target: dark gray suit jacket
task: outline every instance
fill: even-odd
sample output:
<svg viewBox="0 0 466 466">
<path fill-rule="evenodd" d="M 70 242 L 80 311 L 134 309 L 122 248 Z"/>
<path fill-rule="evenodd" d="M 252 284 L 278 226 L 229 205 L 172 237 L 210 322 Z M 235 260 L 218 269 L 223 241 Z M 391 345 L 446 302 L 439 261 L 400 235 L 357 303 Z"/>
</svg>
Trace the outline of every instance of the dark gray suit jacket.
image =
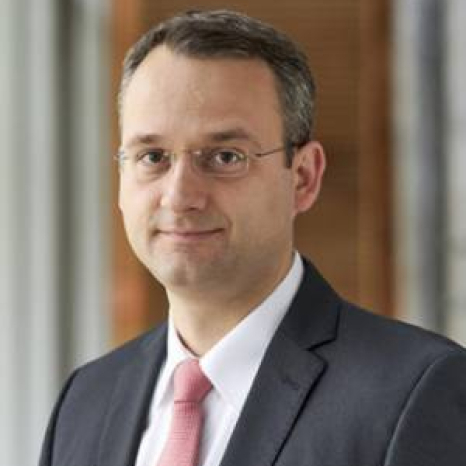
<svg viewBox="0 0 466 466">
<path fill-rule="evenodd" d="M 396 323 L 361 310 L 340 299 L 313 267 L 306 263 L 305 276 L 291 307 L 269 346 L 220 466 L 466 466 L 466 351 L 448 340 L 405 324 Z M 39 466 L 133 466 L 158 373 L 165 356 L 166 324 L 74 372 L 64 387 L 49 424 Z"/>
</svg>

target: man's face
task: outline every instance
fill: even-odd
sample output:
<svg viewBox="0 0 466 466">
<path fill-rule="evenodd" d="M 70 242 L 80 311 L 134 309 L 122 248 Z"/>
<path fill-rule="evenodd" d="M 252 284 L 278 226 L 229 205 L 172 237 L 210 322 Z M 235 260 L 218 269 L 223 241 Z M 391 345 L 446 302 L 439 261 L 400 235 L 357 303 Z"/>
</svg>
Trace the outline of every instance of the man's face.
<svg viewBox="0 0 466 466">
<path fill-rule="evenodd" d="M 285 272 L 290 263 L 292 247 L 292 223 L 297 210 L 296 193 L 299 182 L 298 168 L 285 168 L 285 156 L 282 151 L 253 161 L 246 176 L 238 178 L 221 178 L 209 177 L 194 170 L 187 152 L 214 146 L 236 147 L 254 152 L 261 152 L 283 146 L 283 128 L 281 111 L 273 75 L 267 66 L 259 60 L 217 59 L 197 59 L 175 54 L 162 45 L 152 51 L 135 72 L 124 95 L 122 110 L 122 152 L 142 154 L 149 149 L 163 148 L 177 154 L 176 160 L 168 172 L 156 179 L 137 176 L 129 160 L 122 163 L 119 203 L 129 241 L 138 257 L 161 283 L 170 291 L 187 294 L 209 292 L 213 296 L 228 288 L 231 300 L 259 281 L 276 279 Z"/>
</svg>

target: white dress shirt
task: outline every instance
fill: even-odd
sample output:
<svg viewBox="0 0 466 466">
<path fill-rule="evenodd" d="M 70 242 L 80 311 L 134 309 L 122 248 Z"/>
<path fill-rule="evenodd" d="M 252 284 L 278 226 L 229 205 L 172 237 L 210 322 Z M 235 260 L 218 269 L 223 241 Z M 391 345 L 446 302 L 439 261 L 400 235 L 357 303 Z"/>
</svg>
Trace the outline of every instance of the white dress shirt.
<svg viewBox="0 0 466 466">
<path fill-rule="evenodd" d="M 303 273 L 303 265 L 299 254 L 295 252 L 292 266 L 287 275 L 269 296 L 234 328 L 211 348 L 200 360 L 201 367 L 214 386 L 204 401 L 204 424 L 200 450 L 199 466 L 218 466 L 225 452 L 229 440 L 240 414 L 266 350 L 278 326 L 288 309 L 301 281 Z M 150 407 L 147 426 L 142 438 L 137 457 L 136 466 L 155 466 L 162 450 L 169 432 L 173 399 L 173 372 L 177 365 L 185 359 L 194 357 L 181 343 L 171 318 L 169 318 L 167 345 L 167 357 L 159 376 Z"/>
</svg>

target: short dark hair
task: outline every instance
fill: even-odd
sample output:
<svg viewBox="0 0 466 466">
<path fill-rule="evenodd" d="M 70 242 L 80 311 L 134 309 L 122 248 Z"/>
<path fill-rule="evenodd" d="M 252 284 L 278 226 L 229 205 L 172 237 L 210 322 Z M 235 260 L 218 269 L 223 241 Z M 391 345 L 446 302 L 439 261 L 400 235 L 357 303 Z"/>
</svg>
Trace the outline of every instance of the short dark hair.
<svg viewBox="0 0 466 466">
<path fill-rule="evenodd" d="M 215 10 L 211 11 L 190 11 L 179 14 L 157 25 L 144 34 L 128 52 L 124 61 L 119 100 L 120 112 L 124 92 L 136 69 L 153 49 L 163 44 L 176 53 L 195 58 L 247 58 L 263 60 L 271 69 L 276 80 L 279 99 L 283 110 L 284 143 L 287 151 L 289 165 L 295 147 L 299 147 L 307 143 L 311 138 L 313 127 L 315 84 L 305 55 L 297 45 L 283 33 L 263 22 L 240 13 L 226 10 Z"/>
</svg>

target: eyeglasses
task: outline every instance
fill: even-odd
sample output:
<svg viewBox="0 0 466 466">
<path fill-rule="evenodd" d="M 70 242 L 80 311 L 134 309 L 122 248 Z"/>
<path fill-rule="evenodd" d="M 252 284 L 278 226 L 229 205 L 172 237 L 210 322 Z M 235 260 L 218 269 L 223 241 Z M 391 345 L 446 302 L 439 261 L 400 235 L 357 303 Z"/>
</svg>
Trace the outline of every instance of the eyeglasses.
<svg viewBox="0 0 466 466">
<path fill-rule="evenodd" d="M 260 152 L 252 152 L 245 149 L 241 149 L 228 147 L 208 147 L 197 150 L 189 151 L 182 151 L 190 158 L 193 169 L 200 174 L 214 177 L 227 178 L 240 177 L 245 176 L 248 172 L 251 160 L 288 150 L 288 146 L 282 146 L 271 150 Z M 138 177 L 142 179 L 151 179 L 161 177 L 169 171 L 177 158 L 177 154 L 163 149 L 154 148 L 132 153 L 127 153 L 121 150 L 115 157 L 122 167 L 123 161 L 128 161 Z"/>
</svg>

